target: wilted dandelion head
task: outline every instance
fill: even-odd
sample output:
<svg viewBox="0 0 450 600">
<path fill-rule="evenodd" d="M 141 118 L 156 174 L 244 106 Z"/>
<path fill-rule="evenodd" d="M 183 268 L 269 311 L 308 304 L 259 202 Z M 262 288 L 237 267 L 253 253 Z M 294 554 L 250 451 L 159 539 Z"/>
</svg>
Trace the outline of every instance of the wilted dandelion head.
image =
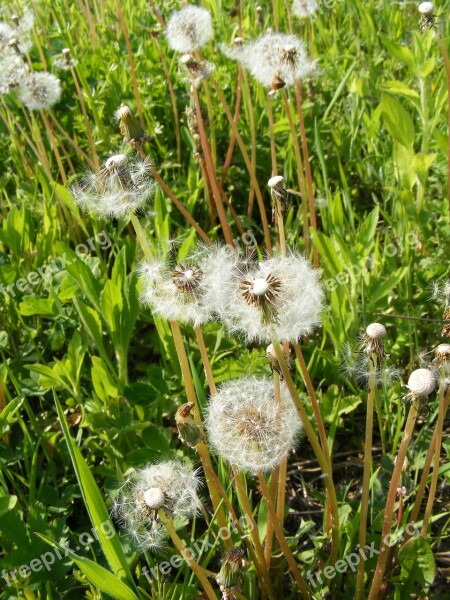
<svg viewBox="0 0 450 600">
<path fill-rule="evenodd" d="M 60 56 L 54 59 L 53 64 L 54 68 L 60 70 L 69 70 L 74 67 L 78 64 L 78 60 L 72 57 L 70 49 L 64 48 Z"/>
<path fill-rule="evenodd" d="M 208 280 L 212 277 L 212 273 L 222 264 L 225 257 L 220 247 L 207 248 L 199 245 L 186 258 L 179 262 L 171 260 L 157 260 L 143 263 L 139 269 L 142 283 L 141 302 L 151 308 L 152 312 L 168 320 L 172 320 L 196 326 L 211 320 L 214 313 L 214 307 L 209 300 Z"/>
<path fill-rule="evenodd" d="M 22 17 L 12 17 L 10 25 L 0 20 L 0 49 L 4 55 L 13 53 L 14 52 L 21 54 L 27 53 L 30 49 L 32 45 L 29 33 L 34 23 L 34 16 L 31 11 L 27 11 Z"/>
<path fill-rule="evenodd" d="M 211 75 L 215 68 L 214 64 L 208 61 L 204 60 L 198 60 L 190 54 L 183 54 L 180 59 L 180 62 L 190 75 L 190 79 L 193 86 L 196 87 L 205 79 L 207 79 Z"/>
<path fill-rule="evenodd" d="M 435 355 L 436 358 L 439 362 L 444 363 L 450 362 L 450 344 L 443 343 L 445 344 L 440 344 L 436 347 L 434 351 Z"/>
<path fill-rule="evenodd" d="M 243 38 L 237 36 L 230 45 L 222 44 L 221 49 L 222 53 L 228 58 L 232 60 L 237 60 L 241 61 L 245 53 L 247 44 Z"/>
<path fill-rule="evenodd" d="M 420 368 L 412 372 L 408 380 L 407 386 L 413 398 L 425 397 L 431 394 L 435 390 L 436 384 L 435 374 L 429 369 Z"/>
<path fill-rule="evenodd" d="M 35 72 L 22 79 L 18 91 L 18 96 L 21 103 L 31 110 L 41 110 L 50 108 L 59 101 L 61 94 L 61 87 L 59 79 L 53 75 L 47 72 Z"/>
<path fill-rule="evenodd" d="M 270 343 L 274 340 L 295 342 L 303 336 L 309 334 L 320 322 L 320 313 L 322 308 L 323 294 L 318 281 L 318 275 L 301 255 L 291 251 L 286 257 L 274 256 L 260 262 L 253 260 L 242 260 L 233 252 L 227 252 L 219 267 L 208 274 L 207 289 L 208 301 L 230 332 L 243 334 L 249 343 L 255 341 Z"/>
<path fill-rule="evenodd" d="M 238 59 L 263 86 L 267 88 L 279 89 L 285 85 L 292 85 L 295 81 L 303 79 L 312 73 L 315 64 L 308 59 L 304 44 L 297 36 L 278 33 L 266 33 L 247 45 Z"/>
<path fill-rule="evenodd" d="M 293 14 L 300 18 L 305 18 L 311 16 L 315 14 L 319 7 L 317 0 L 294 0 L 292 7 Z"/>
<path fill-rule="evenodd" d="M 386 329 L 382 324 L 378 323 L 372 323 L 367 326 L 363 339 L 365 344 L 365 352 L 370 355 L 371 354 L 376 354 L 380 358 L 384 358 L 384 350 L 383 339 L 386 334 Z"/>
<path fill-rule="evenodd" d="M 167 24 L 166 35 L 170 47 L 174 50 L 181 53 L 189 53 L 198 50 L 204 46 L 212 36 L 213 32 L 211 14 L 205 9 L 200 7 L 189 5 L 172 14 Z"/>
<path fill-rule="evenodd" d="M 378 387 L 390 387 L 400 376 L 400 371 L 397 367 L 388 364 L 388 356 L 377 346 L 378 351 L 376 364 L 372 358 L 373 352 L 367 352 L 367 348 L 377 341 L 372 340 L 366 341 L 367 329 L 358 344 L 353 345 L 349 343 L 344 344 L 341 350 L 340 356 L 341 362 L 341 369 L 345 375 L 355 381 L 360 387 L 367 388 L 370 380 Z M 381 337 L 377 340 L 381 343 Z"/>
<path fill-rule="evenodd" d="M 85 209 L 102 217 L 107 217 L 119 218 L 125 215 L 136 211 L 144 206 L 152 196 L 155 186 L 149 167 L 149 159 L 141 159 L 138 155 L 118 154 L 110 157 L 105 161 L 101 169 L 96 172 L 89 171 L 83 176 L 78 184 L 72 186 L 71 190 L 77 203 Z"/>
<path fill-rule="evenodd" d="M 235 597 L 233 591 L 239 586 L 243 570 L 246 566 L 247 563 L 244 552 L 241 548 L 233 547 L 226 551 L 222 559 L 222 565 L 219 574 L 215 577 L 222 593 L 222 600 L 227 600 Z"/>
<path fill-rule="evenodd" d="M 280 403 L 275 400 L 273 382 L 269 379 L 241 378 L 226 382 L 210 400 L 205 423 L 210 443 L 217 453 L 239 469 L 255 473 L 270 471 L 281 463 L 295 446 L 298 435 L 302 426 L 287 388 L 282 383 Z"/>
<path fill-rule="evenodd" d="M 434 11 L 434 4 L 431 2 L 421 2 L 418 7 L 419 12 L 423 15 L 427 16 L 428 17 L 432 15 Z"/>
<path fill-rule="evenodd" d="M 18 89 L 26 75 L 23 64 L 20 58 L 15 55 L 5 55 L 0 61 L 0 94 L 5 94 Z"/>
<path fill-rule="evenodd" d="M 139 550 L 153 549 L 161 546 L 166 538 L 166 534 L 163 526 L 159 520 L 158 512 L 161 508 L 167 516 L 171 518 L 181 517 L 192 518 L 198 511 L 200 504 L 197 492 L 202 483 L 196 473 L 189 467 L 176 460 L 150 465 L 143 469 L 137 471 L 127 479 L 120 489 L 118 497 L 115 501 L 112 512 L 126 531 L 133 538 Z"/>
</svg>

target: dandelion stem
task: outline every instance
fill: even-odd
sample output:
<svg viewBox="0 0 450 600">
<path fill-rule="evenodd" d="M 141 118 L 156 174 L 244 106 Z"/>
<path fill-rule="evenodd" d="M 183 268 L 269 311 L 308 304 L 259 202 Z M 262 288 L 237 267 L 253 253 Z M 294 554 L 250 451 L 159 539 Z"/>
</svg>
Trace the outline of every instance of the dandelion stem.
<svg viewBox="0 0 450 600">
<path fill-rule="evenodd" d="M 205 344 L 204 338 L 202 330 L 200 326 L 196 326 L 194 329 L 202 360 L 205 372 L 206 378 L 211 395 L 217 394 L 217 390 L 207 350 Z"/>
<path fill-rule="evenodd" d="M 438 417 L 435 430 L 434 455 L 434 461 L 431 481 L 428 498 L 425 510 L 421 532 L 421 536 L 425 538 L 427 533 L 428 527 L 436 492 L 438 480 L 439 468 L 443 428 L 446 411 L 445 402 L 445 385 L 442 381 L 439 388 L 439 402 Z"/>
<path fill-rule="evenodd" d="M 418 399 L 413 398 L 411 404 L 406 423 L 402 439 L 396 459 L 386 501 L 381 540 L 377 564 L 368 596 L 368 600 L 376 600 L 383 581 L 383 577 L 389 552 L 389 546 L 386 541 L 391 530 L 394 509 L 398 486 L 407 450 L 410 443 L 414 427 L 418 412 Z"/>
<path fill-rule="evenodd" d="M 270 231 L 263 199 L 254 168 L 250 160 L 241 136 L 232 116 L 224 97 L 219 87 L 215 81 L 211 80 L 213 86 L 225 112 L 242 154 L 253 185 L 254 187 L 260 211 L 264 232 L 266 249 L 270 254 L 272 245 L 270 235 Z"/>
<path fill-rule="evenodd" d="M 365 446 L 364 451 L 364 463 L 360 517 L 359 528 L 359 542 L 360 548 L 364 548 L 366 543 L 368 509 L 370 489 L 370 478 L 372 462 L 373 413 L 376 388 L 376 367 L 377 355 L 373 352 L 370 362 L 369 389 L 366 413 Z M 365 557 L 364 552 L 361 557 L 358 566 L 355 595 L 355 600 L 360 600 L 362 594 L 364 577 Z"/>
<path fill-rule="evenodd" d="M 71 66 L 70 69 L 72 76 L 84 122 L 85 130 L 88 140 L 93 161 L 95 170 L 99 170 L 99 160 L 90 124 L 83 96 L 81 91 L 76 72 L 73 66 Z"/>
<path fill-rule="evenodd" d="M 248 114 L 250 129 L 251 153 L 251 169 L 253 173 L 256 173 L 256 157 L 257 159 L 256 150 L 257 150 L 256 137 L 255 121 L 250 89 L 247 73 L 243 69 L 243 81 L 246 100 L 248 110 Z M 252 218 L 255 192 L 255 186 L 251 177 L 248 206 L 248 217 Z"/>
<path fill-rule="evenodd" d="M 266 534 L 265 546 L 264 548 L 265 560 L 268 570 L 270 571 L 274 529 L 272 519 L 270 515 L 267 521 Z M 270 482 L 268 488 L 269 493 L 273 502 L 277 495 L 277 481 L 279 472 L 276 467 L 272 472 L 270 478 Z"/>
<path fill-rule="evenodd" d="M 308 589 L 299 569 L 298 565 L 288 545 L 281 526 L 278 520 L 272 497 L 263 474 L 259 473 L 258 478 L 263 495 L 265 499 L 274 530 L 281 548 L 299 588 L 303 599 L 307 600 L 311 598 Z"/>
<path fill-rule="evenodd" d="M 239 120 L 240 111 L 241 107 L 242 95 L 242 68 L 239 64 L 238 68 L 238 72 L 236 88 L 236 99 L 235 110 L 233 119 L 235 124 L 237 124 Z M 232 131 L 232 135 L 229 144 L 223 168 L 220 182 L 220 186 L 223 187 L 231 162 L 235 146 L 236 140 L 235 134 Z"/>
<path fill-rule="evenodd" d="M 165 527 L 176 548 L 181 555 L 195 574 L 201 583 L 205 592 L 210 600 L 217 600 L 217 597 L 211 585 L 208 580 L 202 567 L 197 563 L 193 557 L 193 553 L 187 548 L 182 540 L 177 534 L 174 527 L 172 519 L 168 518 L 163 510 L 159 509 L 158 513 L 161 521 Z"/>
<path fill-rule="evenodd" d="M 272 97 L 269 93 L 266 97 L 267 101 L 267 107 L 269 126 L 270 146 L 271 154 L 272 174 L 272 178 L 278 174 L 278 170 L 276 156 L 276 147 L 274 129 L 273 109 L 272 102 Z"/>
<path fill-rule="evenodd" d="M 323 451 L 294 384 L 279 342 L 275 340 L 272 343 L 287 386 L 289 390 L 291 397 L 296 407 L 303 425 L 306 434 L 324 475 L 324 479 L 328 497 L 331 514 L 332 546 L 331 556 L 332 564 L 336 562 L 338 557 L 339 543 L 339 521 L 338 506 L 335 488 L 333 482 L 332 468 Z"/>
<path fill-rule="evenodd" d="M 132 223 L 137 237 L 146 259 L 149 261 L 153 261 L 153 254 L 148 240 L 140 222 L 138 218 L 134 213 L 130 213 L 130 219 Z"/>
<path fill-rule="evenodd" d="M 192 86 L 194 99 L 196 110 L 196 117 L 200 139 L 206 163 L 208 175 L 211 186 L 213 196 L 219 217 L 225 241 L 233 247 L 234 245 L 233 239 L 229 223 L 225 212 L 219 185 L 216 178 L 215 170 L 210 146 L 208 141 L 201 111 L 201 106 L 197 88 Z"/>
<path fill-rule="evenodd" d="M 447 82 L 447 86 L 448 94 L 447 92 L 448 115 L 448 133 L 450 137 L 450 60 L 449 58 L 445 40 L 439 37 L 438 42 L 442 54 L 446 75 Z M 448 148 L 447 169 L 448 198 L 449 222 L 450 220 L 450 144 Z"/>
</svg>

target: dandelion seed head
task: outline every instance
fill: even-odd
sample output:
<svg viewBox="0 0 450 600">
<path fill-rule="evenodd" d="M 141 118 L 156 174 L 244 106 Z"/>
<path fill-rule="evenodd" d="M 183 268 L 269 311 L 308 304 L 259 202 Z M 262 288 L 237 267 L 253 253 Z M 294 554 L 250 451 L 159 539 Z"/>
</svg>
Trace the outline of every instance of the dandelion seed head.
<svg viewBox="0 0 450 600">
<path fill-rule="evenodd" d="M 371 323 L 366 329 L 366 335 L 371 338 L 375 340 L 377 340 L 383 338 L 386 334 L 386 329 L 382 324 L 378 323 Z"/>
<path fill-rule="evenodd" d="M 170 47 L 174 50 L 181 53 L 189 53 L 200 49 L 209 41 L 213 33 L 211 14 L 206 9 L 199 7 L 190 5 L 172 14 L 167 24 L 166 35 Z"/>
<path fill-rule="evenodd" d="M 237 333 L 243 335 L 248 342 L 264 342 L 269 343 L 274 339 L 281 342 L 286 341 L 295 342 L 303 336 L 309 334 L 320 322 L 320 313 L 323 301 L 323 294 L 318 281 L 318 275 L 298 253 L 290 252 L 287 257 L 273 256 L 259 263 L 255 261 L 244 261 L 233 252 L 226 252 L 219 266 L 210 273 L 205 284 L 208 301 L 231 334 Z"/>
<path fill-rule="evenodd" d="M 413 397 L 422 397 L 430 395 L 434 391 L 436 384 L 435 374 L 430 369 L 421 368 L 412 372 L 409 378 L 407 386 L 410 392 Z"/>
<path fill-rule="evenodd" d="M 270 471 L 281 463 L 295 446 L 302 425 L 285 384 L 281 384 L 281 396 L 279 405 L 275 400 L 273 381 L 265 378 L 241 378 L 226 382 L 210 400 L 205 423 L 210 443 L 217 453 L 239 469 L 254 473 Z"/>
<path fill-rule="evenodd" d="M 419 4 L 418 8 L 419 12 L 423 15 L 428 16 L 432 15 L 434 11 L 434 4 L 431 2 L 423 2 Z"/>
<path fill-rule="evenodd" d="M 300 18 L 306 18 L 315 14 L 319 7 L 317 0 L 294 0 L 292 7 L 292 11 L 294 15 Z"/>
<path fill-rule="evenodd" d="M 147 158 L 143 159 L 136 155 L 116 154 L 107 159 L 100 170 L 96 172 L 89 171 L 80 178 L 80 182 L 71 188 L 76 202 L 86 210 L 105 218 L 119 218 L 131 212 L 135 212 L 144 206 L 152 196 L 156 188 L 149 167 L 151 161 Z"/>
<path fill-rule="evenodd" d="M 69 70 L 74 67 L 78 64 L 78 60 L 72 57 L 70 49 L 64 48 L 62 51 L 62 56 L 58 57 L 54 59 L 53 64 L 54 68 L 60 70 Z"/>
<path fill-rule="evenodd" d="M 200 504 L 197 492 L 201 484 L 199 477 L 192 469 L 177 460 L 173 460 L 150 465 L 136 472 L 126 480 L 120 489 L 118 497 L 114 502 L 112 511 L 128 534 L 133 538 L 137 548 L 141 550 L 154 549 L 162 546 L 167 536 L 164 528 L 158 518 L 158 510 L 163 509 L 167 516 L 174 518 L 178 517 L 191 518 L 197 514 Z"/>
<path fill-rule="evenodd" d="M 53 75 L 47 72 L 36 72 L 29 75 L 29 76 L 21 80 L 18 91 L 19 100 L 28 108 L 32 110 L 41 110 L 50 108 L 59 101 L 61 94 L 61 87 L 59 79 Z"/>
<path fill-rule="evenodd" d="M 5 94 L 17 89 L 21 84 L 26 75 L 22 61 L 15 55 L 5 55 L 0 61 L 0 94 Z"/>
</svg>

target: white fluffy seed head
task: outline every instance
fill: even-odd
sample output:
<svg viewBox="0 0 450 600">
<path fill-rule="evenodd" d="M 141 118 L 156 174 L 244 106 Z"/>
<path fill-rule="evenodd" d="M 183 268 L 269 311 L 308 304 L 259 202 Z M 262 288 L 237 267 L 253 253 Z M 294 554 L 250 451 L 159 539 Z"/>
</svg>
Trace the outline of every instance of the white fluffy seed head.
<svg viewBox="0 0 450 600">
<path fill-rule="evenodd" d="M 283 85 L 292 85 L 295 81 L 304 79 L 314 71 L 314 64 L 308 58 L 305 47 L 302 41 L 294 35 L 288 35 L 280 33 L 266 33 L 250 43 L 245 45 L 237 59 L 264 87 L 269 88 L 273 86 L 275 80 L 282 81 Z"/>
<path fill-rule="evenodd" d="M 293 343 L 311 332 L 319 324 L 323 300 L 323 294 L 318 281 L 318 275 L 301 255 L 290 251 L 286 257 L 274 256 L 259 263 L 241 260 L 236 253 L 228 250 L 218 254 L 218 258 L 212 268 L 205 277 L 205 298 L 207 303 L 232 334 L 238 333 L 244 336 L 248 342 L 264 342 L 269 343 L 274 339 L 280 342 L 289 341 Z"/>
<path fill-rule="evenodd" d="M 317 0 L 294 0 L 292 7 L 292 11 L 294 15 L 300 18 L 305 18 L 314 15 L 319 7 Z"/>
<path fill-rule="evenodd" d="M 113 507 L 113 513 L 127 532 L 133 538 L 138 550 L 154 549 L 163 545 L 166 535 L 165 530 L 157 518 L 157 511 L 161 508 L 170 517 L 192 518 L 199 511 L 200 501 L 197 494 L 201 481 L 191 467 L 185 465 L 177 460 L 173 460 L 150 465 L 143 469 L 136 471 L 122 486 Z"/>
<path fill-rule="evenodd" d="M 19 88 L 26 76 L 22 60 L 17 56 L 13 54 L 4 56 L 0 61 L 0 94 L 5 94 L 14 91 Z"/>
<path fill-rule="evenodd" d="M 432 2 L 423 2 L 419 4 L 418 8 L 419 12 L 423 15 L 428 16 L 432 15 L 434 11 L 434 6 Z"/>
<path fill-rule="evenodd" d="M 373 339 L 379 339 L 383 338 L 386 334 L 386 329 L 382 324 L 378 323 L 372 323 L 366 328 L 366 332 L 367 336 Z"/>
<path fill-rule="evenodd" d="M 163 491 L 159 488 L 150 488 L 145 491 L 143 496 L 145 504 L 151 509 L 156 510 L 160 508 L 164 505 L 165 499 L 165 495 Z"/>
<path fill-rule="evenodd" d="M 151 175 L 149 159 L 142 159 L 137 155 L 116 154 L 108 158 L 101 169 L 96 172 L 89 171 L 81 177 L 79 183 L 73 186 L 71 190 L 77 203 L 86 210 L 105 218 L 119 218 L 143 207 L 153 195 L 155 188 L 155 184 Z"/>
<path fill-rule="evenodd" d="M 36 72 L 31 74 L 27 77 L 22 79 L 19 87 L 18 94 L 19 100 L 28 108 L 32 110 L 41 110 L 50 108 L 59 101 L 61 94 L 61 87 L 59 79 L 53 75 L 47 72 Z"/>
<path fill-rule="evenodd" d="M 196 327 L 213 319 L 215 307 L 211 305 L 208 287 L 208 281 L 214 278 L 215 271 L 220 268 L 224 261 L 225 255 L 220 247 L 206 247 L 199 245 L 191 251 L 187 257 L 178 263 L 167 260 L 156 260 L 152 262 L 144 262 L 139 269 L 142 285 L 141 302 L 150 308 L 152 312 L 170 321 L 176 321 Z"/>
<path fill-rule="evenodd" d="M 280 403 L 275 401 L 273 381 L 265 378 L 242 378 L 228 381 L 220 387 L 217 394 L 210 399 L 205 423 L 210 443 L 217 453 L 239 469 L 254 473 L 270 471 L 287 458 L 289 452 L 295 447 L 302 425 L 287 388 L 282 383 Z"/>
<path fill-rule="evenodd" d="M 181 53 L 188 53 L 198 50 L 204 46 L 212 36 L 213 32 L 211 15 L 206 9 L 196 6 L 190 5 L 172 14 L 167 24 L 166 35 L 170 47 L 174 50 Z"/>
<path fill-rule="evenodd" d="M 409 378 L 407 386 L 409 389 L 413 397 L 420 397 L 427 396 L 433 392 L 435 388 L 436 384 L 435 376 L 431 370 L 422 368 L 423 369 L 418 369 L 412 372 Z"/>
</svg>

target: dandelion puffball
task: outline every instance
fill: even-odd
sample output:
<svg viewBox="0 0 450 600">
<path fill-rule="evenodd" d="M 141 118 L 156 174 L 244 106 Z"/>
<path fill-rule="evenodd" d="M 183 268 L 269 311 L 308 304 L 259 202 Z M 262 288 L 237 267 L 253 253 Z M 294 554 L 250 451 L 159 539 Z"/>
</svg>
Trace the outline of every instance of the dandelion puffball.
<svg viewBox="0 0 450 600">
<path fill-rule="evenodd" d="M 85 209 L 102 217 L 111 217 L 118 218 L 142 208 L 153 194 L 155 186 L 149 167 L 149 160 L 125 154 L 118 154 L 108 158 L 100 170 L 96 172 L 89 172 L 82 177 L 79 184 L 72 186 L 71 190 L 77 203 Z"/>
<path fill-rule="evenodd" d="M 300 18 L 305 18 L 311 16 L 315 14 L 319 7 L 317 0 L 294 0 L 292 7 L 292 11 L 294 15 Z"/>
<path fill-rule="evenodd" d="M 270 343 L 274 340 L 296 342 L 303 336 L 311 333 L 320 322 L 320 313 L 322 308 L 323 294 L 318 281 L 318 273 L 310 267 L 306 260 L 297 253 L 289 252 L 287 256 L 274 256 L 260 262 L 252 261 L 242 262 L 234 252 L 226 252 L 216 262 L 216 268 L 205 277 L 205 288 L 208 302 L 231 333 L 238 333 L 244 336 L 249 343 L 254 341 Z"/>
<path fill-rule="evenodd" d="M 435 388 L 436 384 L 435 376 L 431 370 L 422 368 L 416 370 L 412 372 L 409 378 L 407 386 L 409 389 L 412 397 L 422 397 L 427 396 L 433 392 Z"/>
<path fill-rule="evenodd" d="M 205 9 L 197 6 L 189 5 L 180 10 L 173 13 L 168 21 L 166 31 L 166 36 L 170 47 L 174 50 L 181 53 L 188 53 L 198 50 L 206 44 L 212 36 L 213 32 L 211 14 Z"/>
<path fill-rule="evenodd" d="M 200 501 L 197 494 L 201 482 L 196 473 L 189 467 L 177 460 L 171 460 L 148 466 L 135 472 L 123 485 L 120 490 L 118 499 L 114 501 L 113 514 L 120 522 L 122 526 L 133 539 L 140 550 L 153 549 L 161 546 L 166 538 L 166 532 L 158 517 L 158 510 L 162 509 L 169 518 L 180 517 L 191 518 L 198 512 Z"/>
<path fill-rule="evenodd" d="M 30 74 L 26 77 L 22 78 L 19 85 L 18 96 L 21 103 L 28 108 L 32 110 L 38 110 L 47 109 L 51 107 L 59 101 L 61 94 L 61 87 L 59 79 L 53 75 L 47 72 L 36 72 Z"/>
<path fill-rule="evenodd" d="M 434 6 L 432 2 L 423 2 L 419 4 L 418 8 L 419 12 L 423 15 L 428 16 L 432 15 L 434 11 Z"/>
<path fill-rule="evenodd" d="M 210 443 L 217 453 L 239 469 L 247 471 L 254 474 L 269 471 L 281 464 L 295 446 L 302 425 L 287 388 L 281 383 L 281 395 L 279 404 L 274 398 L 274 383 L 270 379 L 240 378 L 226 382 L 220 387 L 217 394 L 211 397 L 207 410 L 205 425 Z"/>
</svg>

